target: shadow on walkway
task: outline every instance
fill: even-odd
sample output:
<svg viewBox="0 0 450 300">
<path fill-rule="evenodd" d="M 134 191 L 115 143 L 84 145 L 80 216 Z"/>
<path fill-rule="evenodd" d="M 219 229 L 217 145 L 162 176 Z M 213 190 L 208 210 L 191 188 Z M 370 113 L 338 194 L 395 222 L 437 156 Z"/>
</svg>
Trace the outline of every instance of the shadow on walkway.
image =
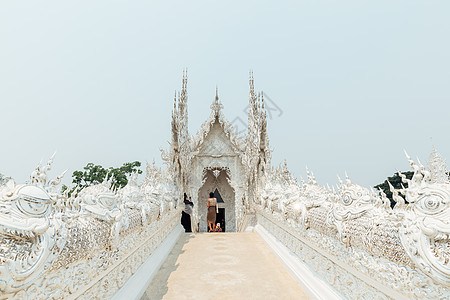
<svg viewBox="0 0 450 300">
<path fill-rule="evenodd" d="M 190 239 L 194 237 L 194 233 L 182 233 L 179 239 L 156 275 L 140 300 L 152 300 L 161 299 L 167 294 L 168 290 L 168 280 L 172 272 L 174 272 L 179 267 L 179 263 L 177 264 L 178 257 L 186 251 L 182 249 L 186 243 L 187 244 Z"/>
</svg>

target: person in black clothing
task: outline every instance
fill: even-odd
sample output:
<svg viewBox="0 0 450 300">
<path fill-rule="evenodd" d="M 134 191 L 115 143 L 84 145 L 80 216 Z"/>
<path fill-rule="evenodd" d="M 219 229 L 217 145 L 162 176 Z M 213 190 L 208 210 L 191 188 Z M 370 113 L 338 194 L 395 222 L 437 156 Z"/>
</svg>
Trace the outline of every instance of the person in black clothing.
<svg viewBox="0 0 450 300">
<path fill-rule="evenodd" d="M 187 194 L 185 192 L 184 195 L 184 204 L 185 206 L 182 212 L 181 220 L 181 224 L 182 224 L 185 230 L 185 232 L 192 232 L 191 225 L 191 216 L 193 209 L 194 204 L 193 203 L 192 201 L 188 200 Z"/>
</svg>

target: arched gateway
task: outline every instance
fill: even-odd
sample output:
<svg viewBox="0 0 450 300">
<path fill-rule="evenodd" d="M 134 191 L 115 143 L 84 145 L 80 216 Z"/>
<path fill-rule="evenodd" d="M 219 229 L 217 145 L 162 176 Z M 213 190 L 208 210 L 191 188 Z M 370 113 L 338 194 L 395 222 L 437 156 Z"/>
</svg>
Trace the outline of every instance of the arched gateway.
<svg viewBox="0 0 450 300">
<path fill-rule="evenodd" d="M 217 89 L 215 98 L 211 106 L 211 112 L 209 117 L 202 125 L 196 136 L 191 138 L 188 132 L 187 92 L 187 75 L 183 74 L 182 90 L 174 100 L 174 109 L 172 115 L 172 139 L 169 153 L 164 151 L 162 156 L 175 176 L 181 194 L 185 192 L 192 197 L 194 204 L 194 217 L 199 224 L 198 230 L 202 232 L 207 231 L 206 213 L 207 211 L 206 202 L 210 192 L 215 192 L 219 199 L 219 214 L 216 222 L 222 224 L 228 233 L 238 231 L 246 212 L 250 209 L 256 195 L 256 190 L 264 176 L 266 168 L 270 165 L 270 153 L 268 145 L 266 113 L 264 109 L 264 99 L 256 96 L 254 90 L 252 73 L 250 77 L 249 121 L 248 134 L 244 137 L 239 135 L 231 123 L 227 121 L 222 112 L 223 106 L 219 100 Z M 249 143 L 254 147 L 248 147 Z"/>
</svg>

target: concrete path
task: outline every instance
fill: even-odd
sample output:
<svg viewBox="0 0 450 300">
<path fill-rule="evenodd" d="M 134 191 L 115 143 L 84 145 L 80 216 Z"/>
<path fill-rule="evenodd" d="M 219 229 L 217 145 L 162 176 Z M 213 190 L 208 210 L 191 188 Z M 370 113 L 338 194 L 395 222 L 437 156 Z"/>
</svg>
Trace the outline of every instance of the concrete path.
<svg viewBox="0 0 450 300">
<path fill-rule="evenodd" d="M 260 237 L 255 233 L 218 233 L 192 234 L 183 233 L 179 240 L 144 295 L 141 300 L 156 299 L 309 299 L 294 279 L 293 279 Z"/>
</svg>

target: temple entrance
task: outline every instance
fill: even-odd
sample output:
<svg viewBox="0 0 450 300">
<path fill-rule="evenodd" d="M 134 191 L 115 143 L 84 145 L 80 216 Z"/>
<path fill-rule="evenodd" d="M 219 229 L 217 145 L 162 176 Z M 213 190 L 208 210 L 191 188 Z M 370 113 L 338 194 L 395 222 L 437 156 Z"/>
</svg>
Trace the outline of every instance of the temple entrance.
<svg viewBox="0 0 450 300">
<path fill-rule="evenodd" d="M 235 194 L 233 189 L 229 183 L 229 173 L 226 168 L 205 168 L 203 177 L 204 183 L 200 189 L 198 194 L 199 204 L 197 208 L 200 224 L 200 231 L 204 232 L 208 232 L 208 226 L 206 218 L 207 209 L 206 202 L 211 192 L 214 193 L 215 198 L 218 200 L 218 212 L 216 216 L 216 224 L 219 223 L 223 231 L 232 232 L 236 231 L 235 204 Z"/>
<path fill-rule="evenodd" d="M 219 211 L 216 216 L 216 224 L 218 223 L 220 224 L 221 232 L 225 232 L 226 230 L 225 212 L 225 208 L 219 208 Z M 209 229 L 208 224 L 206 224 L 206 231 L 210 230 Z"/>
</svg>

